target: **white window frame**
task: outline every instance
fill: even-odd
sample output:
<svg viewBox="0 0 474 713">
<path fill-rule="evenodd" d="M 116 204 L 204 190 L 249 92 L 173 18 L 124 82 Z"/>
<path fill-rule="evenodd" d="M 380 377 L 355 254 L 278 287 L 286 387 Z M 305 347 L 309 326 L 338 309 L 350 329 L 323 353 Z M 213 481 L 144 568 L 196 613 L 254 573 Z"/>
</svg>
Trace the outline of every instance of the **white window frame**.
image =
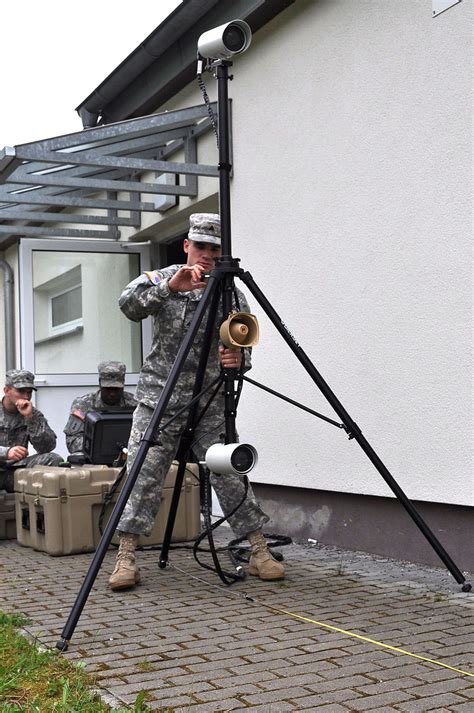
<svg viewBox="0 0 474 713">
<path fill-rule="evenodd" d="M 35 374 L 35 381 L 38 385 L 59 386 L 79 386 L 91 384 L 91 378 L 96 379 L 96 375 L 71 373 L 67 374 L 44 374 L 35 372 L 34 313 L 33 266 L 33 253 L 39 251 L 117 253 L 138 254 L 140 263 L 139 273 L 150 270 L 150 243 L 115 242 L 103 240 L 83 240 L 41 239 L 21 238 L 19 245 L 19 264 L 20 322 L 20 348 L 22 368 L 28 369 Z M 152 339 L 152 326 L 150 318 L 141 322 L 142 332 L 142 352 L 144 356 L 150 352 Z M 139 371 L 135 372 L 127 372 L 126 385 L 135 385 L 138 381 Z"/>
</svg>

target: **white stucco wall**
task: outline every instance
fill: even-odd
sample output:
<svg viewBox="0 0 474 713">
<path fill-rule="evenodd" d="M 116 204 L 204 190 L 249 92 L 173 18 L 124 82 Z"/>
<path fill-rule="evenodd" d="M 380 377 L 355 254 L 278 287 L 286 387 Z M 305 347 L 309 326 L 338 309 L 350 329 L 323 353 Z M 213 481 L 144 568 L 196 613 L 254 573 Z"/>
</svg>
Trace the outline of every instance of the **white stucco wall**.
<svg viewBox="0 0 474 713">
<path fill-rule="evenodd" d="M 255 34 L 250 50 L 235 60 L 229 91 L 233 98 L 234 174 L 232 189 L 234 254 L 249 271 L 403 489 L 412 499 L 474 505 L 471 428 L 472 421 L 471 254 L 472 226 L 472 147 L 471 124 L 472 1 L 468 0 L 432 20 L 429 0 L 327 0 L 319 2 L 300 0 Z M 261 461 L 252 475 L 255 481 L 387 496 L 390 491 L 355 441 L 348 442 L 344 433 L 247 385 L 240 404 L 240 436 L 258 446 Z M 254 350 L 253 377 L 334 418 L 330 408 L 266 318 L 261 317 L 262 344 Z M 200 103 L 200 93 L 193 85 L 165 108 Z M 215 96 L 214 80 L 207 74 L 208 94 Z"/>
</svg>

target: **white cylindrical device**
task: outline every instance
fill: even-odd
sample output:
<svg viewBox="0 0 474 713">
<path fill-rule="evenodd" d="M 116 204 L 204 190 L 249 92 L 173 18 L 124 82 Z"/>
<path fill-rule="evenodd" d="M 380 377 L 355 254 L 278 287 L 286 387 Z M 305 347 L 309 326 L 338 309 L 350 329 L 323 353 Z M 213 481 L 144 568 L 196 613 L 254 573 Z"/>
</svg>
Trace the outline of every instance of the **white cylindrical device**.
<svg viewBox="0 0 474 713">
<path fill-rule="evenodd" d="M 201 35 L 198 40 L 198 52 L 202 57 L 210 59 L 223 60 L 229 59 L 235 55 L 244 52 L 249 46 L 251 42 L 252 34 L 250 27 L 245 21 L 238 19 L 209 30 Z"/>
<path fill-rule="evenodd" d="M 218 443 L 211 446 L 206 452 L 205 461 L 207 467 L 213 472 L 217 474 L 229 474 L 242 475 L 248 473 L 256 465 L 258 458 L 256 449 L 252 445 L 239 443 L 223 444 Z"/>
</svg>

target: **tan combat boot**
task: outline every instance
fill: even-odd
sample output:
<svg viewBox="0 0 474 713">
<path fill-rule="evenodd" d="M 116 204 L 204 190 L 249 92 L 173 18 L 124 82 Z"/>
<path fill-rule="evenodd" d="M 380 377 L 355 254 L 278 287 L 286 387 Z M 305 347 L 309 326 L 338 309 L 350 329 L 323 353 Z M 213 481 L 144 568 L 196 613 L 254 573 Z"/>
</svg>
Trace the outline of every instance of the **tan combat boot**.
<svg viewBox="0 0 474 713">
<path fill-rule="evenodd" d="M 260 529 L 246 535 L 251 545 L 251 554 L 249 562 L 249 567 L 248 571 L 250 575 L 257 576 L 263 580 L 276 580 L 284 578 L 284 568 L 281 563 L 275 560 L 268 549 L 265 537 Z"/>
<path fill-rule="evenodd" d="M 109 584 L 112 590 L 121 590 L 133 587 L 140 581 L 140 577 L 139 570 L 136 564 L 135 555 L 135 550 L 139 536 L 132 533 L 121 532 L 119 535 L 119 547 L 115 569 L 109 579 Z"/>
</svg>

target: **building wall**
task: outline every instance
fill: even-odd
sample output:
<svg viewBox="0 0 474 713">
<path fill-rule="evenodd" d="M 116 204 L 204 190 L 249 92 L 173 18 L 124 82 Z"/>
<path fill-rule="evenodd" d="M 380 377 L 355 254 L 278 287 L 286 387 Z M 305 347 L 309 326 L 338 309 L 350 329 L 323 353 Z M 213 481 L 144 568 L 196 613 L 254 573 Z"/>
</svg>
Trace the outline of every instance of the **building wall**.
<svg viewBox="0 0 474 713">
<path fill-rule="evenodd" d="M 327 382 L 410 498 L 420 500 L 473 506 L 472 445 L 468 435 L 472 417 L 471 286 L 472 149 L 469 59 L 472 55 L 472 2 L 464 2 L 433 20 L 429 1 L 403 0 L 392 4 L 382 0 L 300 0 L 255 34 L 251 48 L 234 62 L 229 90 L 233 99 L 234 171 L 232 194 L 234 254 L 251 274 Z M 348 441 L 344 432 L 246 385 L 240 407 L 240 434 L 257 447 L 261 458 L 252 479 L 261 483 L 379 496 L 392 494 L 354 440 Z M 253 377 L 333 418 L 332 410 L 260 310 L 254 305 L 261 320 L 262 342 L 254 351 Z M 191 85 L 161 110 L 200 103 L 199 89 Z M 206 81 L 211 99 L 215 97 L 215 81 L 207 74 Z"/>
</svg>

